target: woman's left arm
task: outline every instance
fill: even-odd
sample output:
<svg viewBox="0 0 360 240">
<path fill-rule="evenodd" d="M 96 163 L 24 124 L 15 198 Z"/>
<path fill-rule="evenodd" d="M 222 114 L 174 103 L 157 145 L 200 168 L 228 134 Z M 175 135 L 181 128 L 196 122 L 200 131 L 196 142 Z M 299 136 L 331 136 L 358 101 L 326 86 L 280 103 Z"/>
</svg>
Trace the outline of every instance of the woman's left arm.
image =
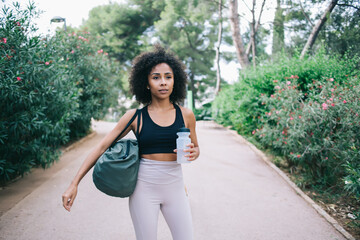
<svg viewBox="0 0 360 240">
<path fill-rule="evenodd" d="M 200 153 L 200 151 L 197 139 L 196 130 L 196 119 L 193 112 L 189 109 L 184 108 L 184 115 L 185 119 L 186 127 L 190 129 L 190 134 L 191 144 L 188 145 L 189 149 L 186 149 L 185 152 L 189 152 L 190 153 L 184 156 L 189 158 L 188 159 L 189 161 L 193 161 L 197 159 L 199 157 Z"/>
</svg>

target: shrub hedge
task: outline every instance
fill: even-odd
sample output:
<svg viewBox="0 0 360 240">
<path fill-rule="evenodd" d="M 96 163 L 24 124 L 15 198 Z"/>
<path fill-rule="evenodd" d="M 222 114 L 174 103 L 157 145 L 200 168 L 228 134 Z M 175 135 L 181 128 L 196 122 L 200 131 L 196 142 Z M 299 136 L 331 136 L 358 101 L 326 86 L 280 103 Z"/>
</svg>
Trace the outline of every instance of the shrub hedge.
<svg viewBox="0 0 360 240">
<path fill-rule="evenodd" d="M 88 131 L 92 117 L 98 119 L 102 117 L 112 102 L 116 102 L 117 94 L 113 83 L 117 80 L 112 77 L 115 63 L 110 61 L 98 47 L 98 39 L 92 39 L 88 33 L 76 34 L 57 33 L 54 37 L 43 38 L 35 34 L 35 27 L 31 25 L 31 21 L 37 14 L 32 3 L 25 9 L 16 4 L 12 8 L 4 7 L 0 16 L 0 117 L 0 182 L 5 182 L 28 171 L 34 166 L 47 166 L 57 159 L 59 146 L 69 141 L 71 137 L 83 136 Z"/>
<path fill-rule="evenodd" d="M 283 81 L 292 76 L 298 76 L 297 81 L 300 89 L 304 92 L 308 91 L 307 86 L 314 80 L 322 80 L 324 76 L 334 78 L 341 83 L 346 75 L 350 76 L 357 74 L 356 70 L 358 62 L 356 60 L 345 57 L 340 59 L 335 56 L 327 56 L 324 52 L 320 51 L 316 55 L 303 60 L 296 56 L 291 58 L 284 56 L 279 57 L 276 62 L 268 62 L 261 65 L 254 69 L 245 70 L 240 72 L 239 81 L 233 85 L 227 86 L 221 91 L 215 100 L 212 105 L 212 114 L 220 124 L 230 125 L 241 134 L 250 135 L 253 130 L 258 128 L 259 118 L 265 111 L 259 96 L 262 94 L 269 96 L 274 93 L 274 80 Z"/>
<path fill-rule="evenodd" d="M 360 194 L 360 120 L 360 94 L 359 79 L 357 79 L 359 58 L 345 58 L 340 59 L 335 56 L 328 56 L 321 52 L 302 61 L 297 57 L 290 58 L 281 57 L 277 63 L 267 63 L 255 70 L 251 69 L 241 73 L 239 82 L 222 90 L 212 105 L 213 116 L 219 123 L 231 126 L 240 133 L 257 141 L 277 154 L 284 156 L 290 166 L 295 166 L 303 173 L 304 179 L 298 184 L 328 187 L 334 187 L 338 189 L 345 187 L 348 193 L 359 198 Z"/>
</svg>

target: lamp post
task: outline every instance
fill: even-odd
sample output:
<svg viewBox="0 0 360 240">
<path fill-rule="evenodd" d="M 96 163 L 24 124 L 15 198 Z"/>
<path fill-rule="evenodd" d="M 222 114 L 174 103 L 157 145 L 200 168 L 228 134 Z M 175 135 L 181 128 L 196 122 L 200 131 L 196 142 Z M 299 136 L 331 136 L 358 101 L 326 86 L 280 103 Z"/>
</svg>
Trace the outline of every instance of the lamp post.
<svg viewBox="0 0 360 240">
<path fill-rule="evenodd" d="M 60 22 L 64 22 L 64 30 L 66 31 L 67 30 L 66 25 L 66 19 L 59 16 L 56 16 L 52 18 L 50 22 L 56 22 L 56 23 Z"/>
</svg>

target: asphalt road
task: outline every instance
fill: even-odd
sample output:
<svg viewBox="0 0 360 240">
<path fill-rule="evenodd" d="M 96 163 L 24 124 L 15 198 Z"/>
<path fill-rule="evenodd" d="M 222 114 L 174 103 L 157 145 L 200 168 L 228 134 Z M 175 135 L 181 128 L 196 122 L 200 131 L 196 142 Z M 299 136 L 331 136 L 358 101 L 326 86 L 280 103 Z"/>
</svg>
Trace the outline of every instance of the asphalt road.
<svg viewBox="0 0 360 240">
<path fill-rule="evenodd" d="M 227 130 L 210 122 L 199 122 L 197 126 L 198 137 L 201 153 L 200 158 L 194 162 L 183 166 L 184 176 L 188 191 L 192 210 L 195 233 L 195 240 L 316 240 L 346 239 L 338 232 L 305 201 L 271 168 L 245 144 L 241 142 Z M 106 239 L 134 240 L 135 236 L 128 208 L 128 200 L 109 197 L 98 191 L 92 183 L 91 173 L 87 175 L 80 184 L 77 198 L 70 214 L 62 208 L 61 196 L 74 176 L 85 157 L 101 138 L 114 127 L 114 123 L 96 122 L 95 127 L 97 135 L 65 153 L 54 167 L 45 171 L 39 170 L 0 191 L 0 202 L 2 206 L 0 221 L 0 239 L 13 240 L 61 240 L 85 239 L 90 240 Z M 170 240 L 171 236 L 165 221 L 160 213 L 158 232 L 158 240 Z"/>
</svg>

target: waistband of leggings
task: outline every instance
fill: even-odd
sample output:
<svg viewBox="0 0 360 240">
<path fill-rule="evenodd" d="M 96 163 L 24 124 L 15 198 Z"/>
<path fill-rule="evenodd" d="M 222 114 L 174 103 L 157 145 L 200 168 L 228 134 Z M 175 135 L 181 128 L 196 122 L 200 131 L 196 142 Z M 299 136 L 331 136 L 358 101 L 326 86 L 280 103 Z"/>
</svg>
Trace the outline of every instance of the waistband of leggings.
<svg viewBox="0 0 360 240">
<path fill-rule="evenodd" d="M 176 160 L 174 161 L 163 161 L 148 159 L 144 158 L 140 158 L 140 163 L 142 164 L 146 164 L 163 165 L 174 166 L 178 165 L 180 166 L 182 165 L 178 164 Z"/>
</svg>

